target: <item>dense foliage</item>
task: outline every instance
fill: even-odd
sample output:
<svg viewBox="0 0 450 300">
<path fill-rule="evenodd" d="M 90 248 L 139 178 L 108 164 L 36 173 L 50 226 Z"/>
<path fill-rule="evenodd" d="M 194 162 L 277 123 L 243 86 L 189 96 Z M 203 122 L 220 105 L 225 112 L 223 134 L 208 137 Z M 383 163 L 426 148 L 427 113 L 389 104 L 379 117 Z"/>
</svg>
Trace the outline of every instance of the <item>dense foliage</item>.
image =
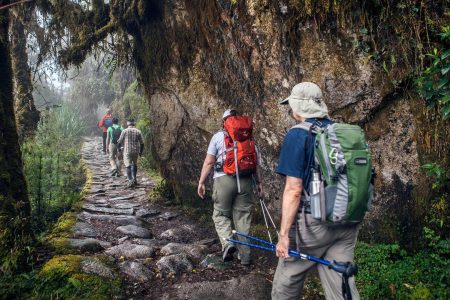
<svg viewBox="0 0 450 300">
<path fill-rule="evenodd" d="M 64 211 L 69 209 L 75 201 L 79 200 L 81 190 L 84 180 L 81 161 L 81 138 L 86 129 L 86 124 L 74 106 L 67 104 L 62 104 L 43 115 L 38 127 L 35 138 L 27 141 L 22 146 L 24 165 L 24 171 L 28 186 L 30 199 L 32 207 L 32 222 L 33 230 L 37 233 L 45 231 Z"/>
<path fill-rule="evenodd" d="M 363 243 L 359 243 L 356 248 L 356 261 L 359 267 L 359 272 L 356 279 L 362 299 L 448 299 L 450 296 L 448 286 L 450 279 L 450 263 L 449 259 L 450 247 L 450 240 L 438 240 L 438 243 L 431 242 L 429 250 L 422 250 L 412 256 L 400 248 L 397 244 L 387 245 L 380 244 L 376 245 L 371 245 Z"/>
<path fill-rule="evenodd" d="M 447 47 L 434 48 L 432 52 L 427 54 L 430 63 L 423 73 L 418 79 L 417 82 L 422 96 L 430 108 L 437 106 L 440 110 L 444 119 L 447 119 L 450 115 L 450 82 L 449 78 L 450 64 L 450 49 L 448 46 L 450 43 L 450 27 L 445 27 L 439 35 L 441 37 L 443 45 L 447 45 Z"/>
</svg>

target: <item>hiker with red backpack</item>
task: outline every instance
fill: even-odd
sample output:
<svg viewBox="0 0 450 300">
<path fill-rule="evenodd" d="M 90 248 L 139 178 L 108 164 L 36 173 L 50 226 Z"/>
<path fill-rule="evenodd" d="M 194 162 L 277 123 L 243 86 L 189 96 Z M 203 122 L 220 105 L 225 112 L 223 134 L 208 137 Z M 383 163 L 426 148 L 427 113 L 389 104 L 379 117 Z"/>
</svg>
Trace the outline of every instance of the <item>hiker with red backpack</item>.
<svg viewBox="0 0 450 300">
<path fill-rule="evenodd" d="M 233 260 L 233 254 L 237 249 L 235 245 L 225 240 L 232 237 L 233 223 L 236 230 L 248 234 L 251 222 L 251 213 L 253 206 L 253 183 L 257 184 L 259 194 L 262 196 L 262 189 L 257 174 L 259 159 L 252 132 L 253 126 L 251 117 L 239 116 L 235 109 L 227 109 L 223 115 L 223 129 L 215 134 L 211 139 L 203 165 L 198 185 L 198 194 L 203 200 L 205 193 L 205 182 L 212 168 L 214 168 L 214 180 L 213 191 L 214 211 L 212 216 L 216 230 L 222 244 L 223 258 L 224 262 Z M 243 265 L 249 266 L 251 262 L 250 247 L 238 245 L 239 251 L 238 257 Z"/>
<path fill-rule="evenodd" d="M 107 129 L 107 138 L 106 142 L 107 148 L 107 152 L 109 156 L 111 168 L 111 176 L 121 177 L 121 162 L 119 158 L 121 151 L 118 144 L 119 139 L 123 130 L 122 126 L 118 125 L 119 121 L 115 116 L 112 121 L 113 125 Z"/>
<path fill-rule="evenodd" d="M 113 118 L 111 114 L 111 109 L 107 109 L 107 110 L 104 116 L 103 116 L 98 124 L 98 128 L 102 128 L 103 134 L 102 132 L 103 153 L 106 154 L 107 146 L 106 142 L 107 136 L 107 129 L 113 125 Z"/>
<path fill-rule="evenodd" d="M 329 119 L 327 107 L 322 97 L 322 91 L 315 83 L 303 82 L 294 86 L 289 97 L 279 104 L 290 104 L 294 119 L 299 123 L 290 129 L 284 139 L 276 172 L 286 178 L 282 201 L 281 224 L 276 252 L 279 260 L 273 282 L 272 299 L 300 299 L 305 279 L 309 270 L 316 266 L 322 283 L 326 299 L 359 299 L 359 294 L 356 288 L 354 277 L 356 270 L 351 274 L 337 272 L 324 264 L 319 264 L 315 261 L 289 255 L 293 250 L 333 262 L 343 262 L 342 266 L 352 266 L 355 246 L 361 221 L 370 205 L 372 189 L 372 172 L 370 152 L 362 130 L 359 126 L 341 123 L 334 123 Z"/>
</svg>

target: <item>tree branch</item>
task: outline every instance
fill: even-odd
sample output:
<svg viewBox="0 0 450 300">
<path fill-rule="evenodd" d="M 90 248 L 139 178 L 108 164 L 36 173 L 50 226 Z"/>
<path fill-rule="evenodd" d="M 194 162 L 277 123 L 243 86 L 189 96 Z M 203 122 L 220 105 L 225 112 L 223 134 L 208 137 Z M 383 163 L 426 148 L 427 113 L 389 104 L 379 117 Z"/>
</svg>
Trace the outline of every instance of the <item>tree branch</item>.
<svg viewBox="0 0 450 300">
<path fill-rule="evenodd" d="M 15 2 L 2 6 L 0 6 L 0 10 L 7 9 L 15 5 L 16 5 L 20 4 L 35 1 L 33 0 L 24 0 Z"/>
</svg>

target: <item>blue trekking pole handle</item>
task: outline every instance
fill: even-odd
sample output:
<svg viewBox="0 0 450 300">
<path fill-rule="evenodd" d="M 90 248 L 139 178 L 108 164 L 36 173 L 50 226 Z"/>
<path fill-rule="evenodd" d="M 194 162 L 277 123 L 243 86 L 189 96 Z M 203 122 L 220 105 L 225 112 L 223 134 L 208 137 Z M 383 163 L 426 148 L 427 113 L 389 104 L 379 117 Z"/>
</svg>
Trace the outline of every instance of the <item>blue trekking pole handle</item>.
<svg viewBox="0 0 450 300">
<path fill-rule="evenodd" d="M 239 240 L 229 239 L 225 238 L 226 241 L 243 245 L 251 247 L 268 251 L 276 253 L 275 245 L 271 244 L 273 245 L 270 247 L 263 246 L 246 242 L 241 241 Z M 293 257 L 297 257 L 303 259 L 308 259 L 306 255 L 302 254 L 300 254 L 292 250 L 289 250 L 289 255 Z"/>
<path fill-rule="evenodd" d="M 290 256 L 312 261 L 329 267 L 331 269 L 348 277 L 350 277 L 357 274 L 357 267 L 355 264 L 348 262 L 341 262 L 331 261 L 320 259 L 316 257 L 304 254 L 293 250 L 289 250 L 288 253 Z M 244 234 L 244 233 L 233 230 L 234 234 L 262 243 L 270 247 L 263 246 L 232 239 L 224 239 L 226 240 L 235 243 L 273 252 L 276 252 L 276 245 L 274 244 L 258 238 Z"/>
<path fill-rule="evenodd" d="M 330 266 L 331 262 L 317 258 L 313 256 L 306 255 L 293 250 L 288 250 L 288 254 L 293 257 L 297 257 L 302 259 L 309 260 L 322 264 L 326 266 Z M 275 252 L 276 245 L 272 243 L 266 241 L 252 236 L 247 235 L 243 233 L 233 230 L 232 232 L 237 235 L 259 242 L 260 242 L 271 247 L 271 251 Z M 250 244 L 252 243 L 247 243 L 250 247 L 258 246 L 260 245 Z M 244 242 L 238 241 L 238 243 L 246 243 Z"/>
</svg>

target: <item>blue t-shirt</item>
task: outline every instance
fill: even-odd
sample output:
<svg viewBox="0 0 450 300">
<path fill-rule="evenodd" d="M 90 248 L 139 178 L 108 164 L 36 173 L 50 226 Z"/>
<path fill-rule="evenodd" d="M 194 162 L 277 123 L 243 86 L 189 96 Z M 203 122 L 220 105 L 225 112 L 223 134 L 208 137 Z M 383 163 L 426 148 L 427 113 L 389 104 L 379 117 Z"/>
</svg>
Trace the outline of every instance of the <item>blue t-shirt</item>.
<svg viewBox="0 0 450 300">
<path fill-rule="evenodd" d="M 294 177 L 302 179 L 304 189 L 309 192 L 309 186 L 311 174 L 311 169 L 314 165 L 314 154 L 315 134 L 310 134 L 306 130 L 299 128 L 294 128 L 289 130 L 285 137 L 281 151 L 276 172 L 281 175 Z M 322 119 L 310 118 L 305 121 L 323 127 L 333 123 L 328 119 Z"/>
</svg>

